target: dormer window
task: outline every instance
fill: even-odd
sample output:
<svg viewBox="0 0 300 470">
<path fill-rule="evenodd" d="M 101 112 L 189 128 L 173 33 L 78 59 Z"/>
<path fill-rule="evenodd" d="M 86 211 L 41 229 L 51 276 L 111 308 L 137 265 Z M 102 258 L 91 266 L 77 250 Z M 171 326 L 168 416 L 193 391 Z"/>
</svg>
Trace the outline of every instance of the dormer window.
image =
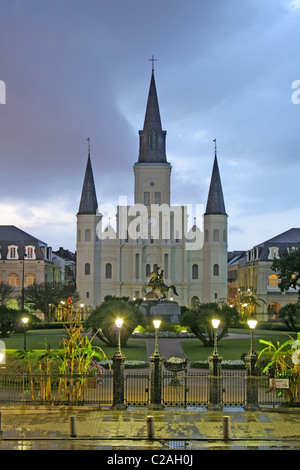
<svg viewBox="0 0 300 470">
<path fill-rule="evenodd" d="M 29 259 L 36 259 L 35 248 L 34 246 L 26 246 L 25 249 L 26 258 Z"/>
<path fill-rule="evenodd" d="M 279 252 L 279 248 L 277 247 L 270 247 L 269 250 L 268 259 L 272 260 L 273 259 L 278 258 Z"/>
<path fill-rule="evenodd" d="M 7 258 L 10 259 L 18 259 L 18 247 L 14 245 L 10 245 L 9 247 L 8 245 L 8 251 Z"/>
</svg>

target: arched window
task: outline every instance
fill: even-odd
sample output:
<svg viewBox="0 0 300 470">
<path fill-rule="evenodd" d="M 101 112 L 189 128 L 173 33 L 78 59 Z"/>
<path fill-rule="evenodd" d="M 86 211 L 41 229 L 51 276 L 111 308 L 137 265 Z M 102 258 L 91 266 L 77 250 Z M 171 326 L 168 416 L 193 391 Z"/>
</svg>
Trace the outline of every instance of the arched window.
<svg viewBox="0 0 300 470">
<path fill-rule="evenodd" d="M 213 241 L 215 242 L 219 242 L 219 230 L 215 229 L 213 232 Z"/>
<path fill-rule="evenodd" d="M 90 265 L 91 264 L 87 263 L 85 265 L 85 275 L 90 275 Z"/>
<path fill-rule="evenodd" d="M 146 264 L 146 276 L 148 276 L 150 274 L 151 270 L 150 264 Z"/>
<path fill-rule="evenodd" d="M 32 286 L 36 284 L 36 278 L 35 274 L 31 273 L 29 273 L 24 276 L 24 287 Z"/>
<path fill-rule="evenodd" d="M 87 242 L 91 241 L 91 233 L 90 229 L 86 229 L 85 232 L 85 241 L 89 241 Z"/>
<path fill-rule="evenodd" d="M 17 274 L 15 273 L 9 273 L 7 276 L 7 284 L 12 287 L 15 287 L 19 285 L 19 279 Z"/>
<path fill-rule="evenodd" d="M 213 275 L 215 276 L 219 276 L 219 266 L 218 264 L 214 264 L 213 269 Z"/>
<path fill-rule="evenodd" d="M 197 296 L 193 296 L 191 300 L 191 307 L 193 308 L 197 308 L 199 306 L 200 302 L 199 298 Z"/>
<path fill-rule="evenodd" d="M 111 263 L 107 263 L 105 267 L 105 275 L 106 279 L 111 279 L 112 277 L 112 267 Z"/>
<path fill-rule="evenodd" d="M 278 284 L 279 280 L 277 275 L 273 274 L 268 276 L 268 285 L 270 286 L 274 286 L 272 287 L 278 286 Z"/>
<path fill-rule="evenodd" d="M 198 264 L 193 264 L 192 267 L 192 279 L 198 279 Z"/>
</svg>

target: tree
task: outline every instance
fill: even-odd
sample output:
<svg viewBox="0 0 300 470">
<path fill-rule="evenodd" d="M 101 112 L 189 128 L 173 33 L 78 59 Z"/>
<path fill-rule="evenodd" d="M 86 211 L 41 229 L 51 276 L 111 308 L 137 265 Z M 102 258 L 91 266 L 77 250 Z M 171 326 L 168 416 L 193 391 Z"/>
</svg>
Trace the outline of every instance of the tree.
<svg viewBox="0 0 300 470">
<path fill-rule="evenodd" d="M 60 282 L 56 283 L 50 283 L 46 282 L 27 287 L 25 290 L 25 299 L 27 302 L 32 304 L 35 309 L 43 312 L 45 316 L 45 321 L 53 321 L 53 316 L 55 309 L 63 299 L 67 303 L 67 299 L 71 297 L 74 304 L 79 298 L 79 296 L 75 289 L 75 285 L 64 284 Z"/>
<path fill-rule="evenodd" d="M 300 307 L 299 303 L 296 304 L 290 303 L 282 307 L 279 312 L 279 316 L 282 321 L 286 324 L 289 329 L 294 331 L 298 331 L 297 324 L 299 325 L 300 321 Z"/>
<path fill-rule="evenodd" d="M 214 334 L 211 321 L 215 318 L 220 318 L 220 325 L 218 332 L 217 341 L 221 340 L 227 331 L 230 324 L 237 320 L 238 316 L 238 312 L 235 307 L 231 307 L 226 304 L 219 305 L 218 303 L 203 303 L 193 309 L 184 309 L 182 312 L 180 321 L 181 325 L 188 326 L 198 339 L 202 342 L 204 346 L 213 346 L 214 342 Z"/>
<path fill-rule="evenodd" d="M 292 248 L 287 249 L 280 253 L 279 258 L 275 258 L 272 263 L 271 269 L 277 274 L 280 280 L 279 287 L 282 292 L 287 291 L 291 287 L 298 290 L 299 301 L 300 299 L 300 242 L 297 247 L 292 249 Z"/>
<path fill-rule="evenodd" d="M 0 308 L 0 337 L 9 337 L 12 332 L 14 331 L 16 322 L 20 317 L 20 313 L 17 310 L 9 308 L 5 305 L 1 305 Z"/>
<path fill-rule="evenodd" d="M 13 290 L 11 286 L 5 283 L 0 283 L 0 304 L 4 304 L 4 303 L 9 297 L 12 291 Z"/>
<path fill-rule="evenodd" d="M 117 329 L 115 323 L 118 318 L 123 318 L 123 324 L 121 330 L 121 346 L 126 347 L 128 338 L 129 338 L 135 328 L 139 325 L 146 326 L 145 316 L 139 309 L 135 302 L 118 298 L 110 298 L 106 298 L 102 304 L 94 309 L 91 314 L 86 323 L 86 326 L 92 328 L 95 333 L 100 340 L 109 346 L 117 347 L 118 341 Z"/>
</svg>

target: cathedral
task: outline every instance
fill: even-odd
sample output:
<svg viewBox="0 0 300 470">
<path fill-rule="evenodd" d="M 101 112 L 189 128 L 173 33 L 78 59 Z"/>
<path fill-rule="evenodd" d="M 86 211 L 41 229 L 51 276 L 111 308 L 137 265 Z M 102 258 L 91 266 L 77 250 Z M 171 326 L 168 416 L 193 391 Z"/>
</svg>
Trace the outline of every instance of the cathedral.
<svg viewBox="0 0 300 470">
<path fill-rule="evenodd" d="M 110 226 L 102 227 L 103 215 L 99 212 L 91 161 L 91 156 L 89 152 L 77 218 L 77 264 L 76 285 L 82 301 L 87 307 L 94 307 L 102 302 L 107 294 L 119 297 L 143 298 L 149 294 L 149 275 L 153 272 L 159 273 L 165 285 L 169 286 L 166 299 L 175 301 L 182 305 L 190 306 L 203 302 L 215 302 L 227 300 L 227 219 L 216 151 L 214 157 L 212 172 L 205 213 L 201 215 L 203 222 L 201 227 L 189 224 L 189 215 L 186 206 L 172 205 L 170 192 L 171 182 L 171 164 L 167 161 L 166 148 L 166 132 L 162 128 L 154 71 L 152 71 L 143 129 L 139 133 L 139 150 L 138 161 L 133 164 L 134 178 L 134 202 L 132 206 L 120 203 L 116 210 L 116 230 Z"/>
</svg>

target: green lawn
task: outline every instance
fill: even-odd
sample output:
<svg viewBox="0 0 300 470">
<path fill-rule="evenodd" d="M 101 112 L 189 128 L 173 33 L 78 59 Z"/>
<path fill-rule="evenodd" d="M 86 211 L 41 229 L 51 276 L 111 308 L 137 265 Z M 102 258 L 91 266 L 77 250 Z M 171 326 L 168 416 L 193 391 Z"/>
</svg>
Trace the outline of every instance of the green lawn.
<svg viewBox="0 0 300 470">
<path fill-rule="evenodd" d="M 57 330 L 50 329 L 48 330 L 34 330 L 26 332 L 26 349 L 42 350 L 46 349 L 46 345 L 52 349 L 56 349 L 62 347 L 62 338 L 67 338 L 65 329 Z M 127 348 L 122 348 L 122 350 L 128 360 L 146 360 L 147 358 L 146 343 L 142 340 L 131 340 L 129 339 Z M 18 350 L 24 348 L 24 333 L 14 333 L 10 338 L 1 338 L 5 345 L 6 350 Z M 96 338 L 93 341 L 93 345 L 101 348 L 109 359 L 111 359 L 117 349 L 115 348 L 108 347 L 102 342 Z"/>
<path fill-rule="evenodd" d="M 245 335 L 245 337 L 232 339 L 223 338 L 218 344 L 218 350 L 224 360 L 239 360 L 242 354 L 249 352 L 250 346 L 250 334 L 245 334 L 245 330 L 231 330 L 235 333 L 241 333 Z M 188 359 L 192 361 L 200 360 L 207 360 L 213 349 L 212 347 L 204 347 L 202 342 L 199 340 L 187 340 L 180 343 Z M 272 341 L 275 346 L 278 340 L 280 344 L 286 341 L 292 336 L 293 338 L 297 337 L 295 333 L 278 332 L 274 332 L 266 330 L 255 331 L 253 343 L 255 351 L 258 353 L 266 346 L 259 342 L 259 339 L 263 339 L 268 341 Z"/>
<path fill-rule="evenodd" d="M 45 349 L 47 344 L 52 350 L 61 347 L 61 341 L 63 337 L 67 338 L 65 329 L 57 330 L 50 329 L 48 330 L 36 330 L 28 331 L 26 335 L 26 344 L 27 350 L 32 349 L 41 350 Z M 250 336 L 246 329 L 239 330 L 235 329 L 229 331 L 233 333 L 241 333 L 245 336 L 243 338 L 229 339 L 225 338 L 220 341 L 218 345 L 218 349 L 224 360 L 235 360 L 240 359 L 241 355 L 248 352 L 250 348 Z M 192 361 L 199 360 L 206 360 L 212 351 L 213 347 L 204 347 L 202 343 L 198 340 L 182 340 L 181 344 L 188 359 Z M 122 350 L 128 360 L 147 360 L 146 342 L 143 339 L 129 339 L 127 348 L 122 348 Z M 274 345 L 278 341 L 282 343 L 290 338 L 287 332 L 273 332 L 269 330 L 256 330 L 254 338 L 254 348 L 257 353 L 265 346 L 259 343 L 259 338 L 273 341 Z M 7 350 L 12 349 L 23 349 L 24 345 L 24 333 L 15 333 L 9 338 L 0 338 L 4 342 Z M 95 337 L 93 344 L 100 347 L 105 353 L 110 360 L 114 354 L 117 348 L 111 348 L 107 346 Z M 295 338 L 296 333 L 288 333 Z M 159 341 L 168 341 L 166 338 Z"/>
</svg>

